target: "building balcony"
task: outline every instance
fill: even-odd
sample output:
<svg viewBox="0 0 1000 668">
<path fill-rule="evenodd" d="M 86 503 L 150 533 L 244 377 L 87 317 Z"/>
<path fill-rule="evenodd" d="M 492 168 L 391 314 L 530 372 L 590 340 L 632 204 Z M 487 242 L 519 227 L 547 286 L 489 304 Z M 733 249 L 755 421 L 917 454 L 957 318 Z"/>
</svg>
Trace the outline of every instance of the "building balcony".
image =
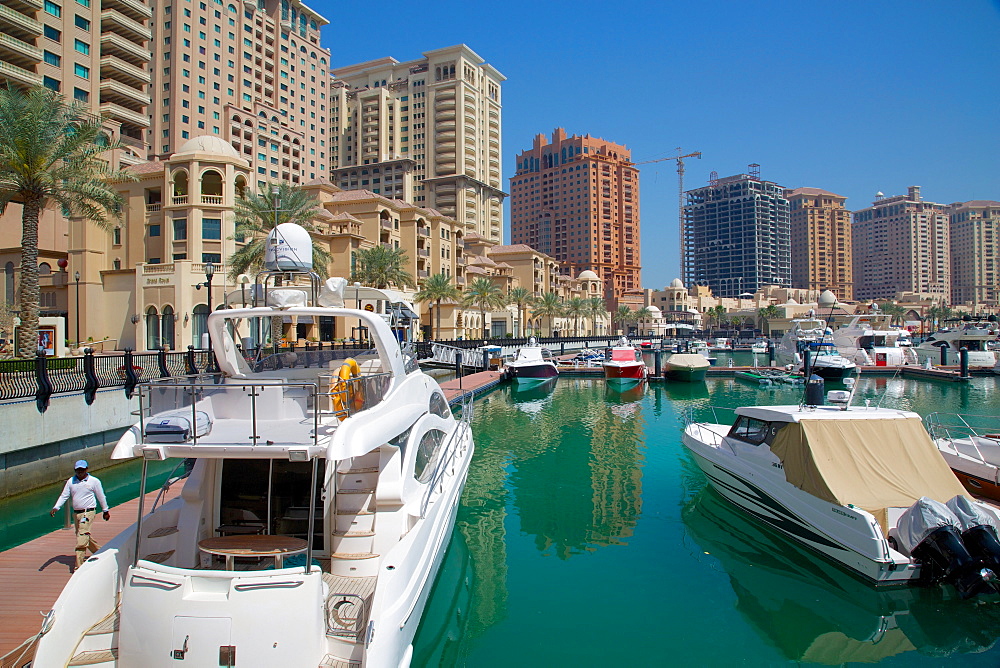
<svg viewBox="0 0 1000 668">
<path fill-rule="evenodd" d="M 114 56 L 104 56 L 100 59 L 101 73 L 102 78 L 110 78 L 116 75 L 120 78 L 123 76 L 128 79 L 134 86 L 148 85 L 151 81 L 151 76 L 147 70 L 143 69 Z"/>
<path fill-rule="evenodd" d="M 115 32 L 121 34 L 127 38 L 135 40 L 148 41 L 152 38 L 151 29 L 139 22 L 113 9 L 106 9 L 101 12 L 101 28 L 102 32 Z"/>
<path fill-rule="evenodd" d="M 454 88 L 447 89 L 441 89 L 436 92 L 435 97 L 435 104 L 438 101 L 451 100 L 455 99 L 456 92 Z"/>
<path fill-rule="evenodd" d="M 201 203 L 210 205 L 221 206 L 223 203 L 223 195 L 211 195 L 201 194 Z"/>
<path fill-rule="evenodd" d="M 435 121 L 437 122 L 450 120 L 454 120 L 456 117 L 456 113 L 454 109 L 448 110 L 435 111 Z"/>
<path fill-rule="evenodd" d="M 43 31 L 41 22 L 5 5 L 0 5 L 0 27 L 9 26 L 15 31 L 20 31 L 32 36 L 40 36 Z"/>
<path fill-rule="evenodd" d="M 155 203 L 151 204 L 146 204 L 145 209 L 147 214 L 153 213 L 161 211 L 162 206 L 161 203 Z"/>
<path fill-rule="evenodd" d="M 102 0 L 101 6 L 106 9 L 111 8 L 117 9 L 126 15 L 136 20 L 147 19 L 152 19 L 152 9 L 139 0 Z"/>
<path fill-rule="evenodd" d="M 382 219 L 380 222 L 381 227 L 384 229 L 389 229 L 389 230 L 393 229 L 393 224 L 391 220 L 389 219 Z"/>
<path fill-rule="evenodd" d="M 417 278 L 426 278 L 430 275 L 428 270 L 418 270 L 417 274 L 418 274 Z"/>
<path fill-rule="evenodd" d="M 32 86 L 40 86 L 42 82 L 42 76 L 23 68 L 4 61 L 0 59 L 0 77 Z"/>
<path fill-rule="evenodd" d="M 417 251 L 417 256 L 420 257 L 425 257 L 425 258 L 429 257 L 430 253 L 429 249 L 423 248 L 418 248 Z"/>
<path fill-rule="evenodd" d="M 5 58 L 9 62 L 24 67 L 31 66 L 42 61 L 42 49 L 17 38 L 6 34 L 0 33 L 0 57 Z"/>
<path fill-rule="evenodd" d="M 108 32 L 101 35 L 101 51 L 102 55 L 114 55 L 134 64 L 136 60 L 143 66 L 147 66 L 151 59 L 151 55 L 149 51 L 130 40 L 114 32 Z"/>
<path fill-rule="evenodd" d="M 430 229 L 426 227 L 419 227 L 418 225 L 417 230 L 417 234 L 420 236 L 425 237 L 429 237 L 430 235 Z"/>
<path fill-rule="evenodd" d="M 151 98 L 143 92 L 133 87 L 114 79 L 102 79 L 100 82 L 100 89 L 102 102 L 107 101 L 111 102 L 115 101 L 120 102 L 124 105 L 133 104 L 143 106 L 147 106 L 151 104 Z"/>
<path fill-rule="evenodd" d="M 187 205 L 188 201 L 188 195 L 176 195 L 171 197 L 171 202 L 173 206 Z"/>
<path fill-rule="evenodd" d="M 465 285 L 466 281 L 465 277 L 463 276 L 454 276 L 456 285 Z"/>
<path fill-rule="evenodd" d="M 466 258 L 463 256 L 456 256 L 455 261 L 456 266 L 464 267 L 467 263 Z"/>
</svg>

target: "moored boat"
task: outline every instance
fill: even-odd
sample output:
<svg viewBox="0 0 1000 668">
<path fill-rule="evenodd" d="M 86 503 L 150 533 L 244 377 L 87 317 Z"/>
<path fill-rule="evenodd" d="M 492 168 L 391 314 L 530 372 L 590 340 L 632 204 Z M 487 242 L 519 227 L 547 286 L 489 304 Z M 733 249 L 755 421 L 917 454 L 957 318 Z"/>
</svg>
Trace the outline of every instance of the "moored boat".
<svg viewBox="0 0 1000 668">
<path fill-rule="evenodd" d="M 517 353 L 516 357 L 505 365 L 508 372 L 515 381 L 522 383 L 543 381 L 558 375 L 558 369 L 549 350 L 539 345 L 534 337 L 530 337 L 527 345 L 520 348 Z"/>
<path fill-rule="evenodd" d="M 961 363 L 961 349 L 966 348 L 969 367 L 994 367 L 999 360 L 993 345 L 1000 334 L 1000 326 L 995 315 L 985 319 L 973 319 L 967 315 L 962 320 L 948 321 L 952 324 L 935 332 L 914 348 L 920 364 L 934 364 L 957 365 Z"/>
<path fill-rule="evenodd" d="M 606 381 L 620 383 L 632 383 L 639 382 L 645 379 L 647 374 L 647 368 L 642 358 L 641 350 L 630 343 L 623 335 L 615 346 L 609 348 L 602 363 Z"/>
<path fill-rule="evenodd" d="M 924 424 L 934 443 L 963 486 L 972 494 L 1000 501 L 1000 416 L 959 415 L 934 412 L 924 417 Z"/>
<path fill-rule="evenodd" d="M 140 419 L 115 446 L 113 459 L 142 458 L 144 482 L 147 461 L 173 459 L 192 463 L 181 495 L 145 513 L 140 499 L 138 522 L 105 545 L 72 576 L 51 611 L 33 663 L 38 666 L 90 665 L 115 666 L 237 665 L 245 668 L 279 666 L 404 666 L 410 663 L 413 638 L 451 534 L 474 448 L 470 425 L 471 405 L 456 420 L 438 383 L 419 369 L 415 357 L 402 349 L 382 314 L 342 307 L 343 279 L 331 279 L 320 296 L 316 274 L 283 270 L 258 277 L 261 306 L 212 312 L 207 321 L 220 374 L 159 379 L 139 385 Z M 371 350 L 289 352 L 241 348 L 276 321 L 318 322 L 322 317 L 342 332 L 361 323 L 370 334 Z"/>
<path fill-rule="evenodd" d="M 860 366 L 896 366 L 918 364 L 918 358 L 910 345 L 910 338 L 907 330 L 890 326 L 891 316 L 882 313 L 874 306 L 869 313 L 856 314 L 849 321 L 833 332 L 832 340 L 839 354 Z"/>
<path fill-rule="evenodd" d="M 827 380 L 841 380 L 854 374 L 856 369 L 855 363 L 837 353 L 830 338 L 831 332 L 824 321 L 814 317 L 811 311 L 809 316 L 792 320 L 792 326 L 782 338 L 777 349 L 776 360 L 780 365 L 789 366 L 798 371 L 804 371 L 805 353 L 809 351 L 810 361 L 810 374 L 815 374 Z"/>
<path fill-rule="evenodd" d="M 750 406 L 736 409 L 732 425 L 689 421 L 681 438 L 712 486 L 724 497 L 754 517 L 876 585 L 943 581 L 955 586 L 963 597 L 997 593 L 995 569 L 1000 568 L 1000 545 L 995 538 L 1000 516 L 994 508 L 970 500 L 932 443 L 916 413 L 885 408 L 849 407 L 850 393 L 838 390 L 829 394 L 838 405 Z"/>
<path fill-rule="evenodd" d="M 672 353 L 667 355 L 664 361 L 664 375 L 666 379 L 688 382 L 700 382 L 705 380 L 706 372 L 710 365 L 709 361 L 704 355 L 696 353 Z"/>
</svg>

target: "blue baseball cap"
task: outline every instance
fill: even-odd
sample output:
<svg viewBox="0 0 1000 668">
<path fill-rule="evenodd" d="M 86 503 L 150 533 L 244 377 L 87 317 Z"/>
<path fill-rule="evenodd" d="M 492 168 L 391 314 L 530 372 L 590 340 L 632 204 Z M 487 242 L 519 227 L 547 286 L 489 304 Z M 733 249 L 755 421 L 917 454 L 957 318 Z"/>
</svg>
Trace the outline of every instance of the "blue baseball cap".
<svg viewBox="0 0 1000 668">
<path fill-rule="evenodd" d="M 85 460 L 77 460 L 74 466 L 74 469 L 87 469 L 88 467 L 88 462 Z"/>
</svg>

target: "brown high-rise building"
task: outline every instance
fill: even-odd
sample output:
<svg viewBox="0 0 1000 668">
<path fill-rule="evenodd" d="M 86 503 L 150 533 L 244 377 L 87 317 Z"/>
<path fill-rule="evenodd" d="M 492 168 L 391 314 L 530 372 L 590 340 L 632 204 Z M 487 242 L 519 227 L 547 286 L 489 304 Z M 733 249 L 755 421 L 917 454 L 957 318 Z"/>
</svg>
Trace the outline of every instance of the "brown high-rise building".
<svg viewBox="0 0 1000 668">
<path fill-rule="evenodd" d="M 849 301 L 853 299 L 852 262 L 850 214 L 844 205 L 847 198 L 818 188 L 803 187 L 784 191 L 784 197 L 789 201 L 790 211 L 791 257 L 791 280 L 793 288 L 824 290 L 829 289 L 840 299 Z"/>
<path fill-rule="evenodd" d="M 639 195 L 639 172 L 630 160 L 630 151 L 624 146 L 589 136 L 567 136 L 563 128 L 553 131 L 551 143 L 542 135 L 536 135 L 531 149 L 517 155 L 515 176 L 510 179 L 511 207 L 511 243 L 528 245 L 559 260 L 564 272 L 574 276 L 585 270 L 592 270 L 601 278 L 605 298 L 611 310 L 624 291 L 641 288 Z"/>
<path fill-rule="evenodd" d="M 950 206 L 951 300 L 951 304 L 983 304 L 996 307 L 1000 302 L 1000 202 L 991 200 L 977 200 L 961 203 L 955 203 Z"/>
</svg>

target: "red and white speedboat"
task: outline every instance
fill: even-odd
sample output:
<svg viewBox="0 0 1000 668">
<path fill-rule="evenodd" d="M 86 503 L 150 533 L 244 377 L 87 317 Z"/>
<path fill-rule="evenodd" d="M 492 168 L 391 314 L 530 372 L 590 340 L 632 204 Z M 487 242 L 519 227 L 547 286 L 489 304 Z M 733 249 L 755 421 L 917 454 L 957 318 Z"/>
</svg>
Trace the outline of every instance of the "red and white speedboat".
<svg viewBox="0 0 1000 668">
<path fill-rule="evenodd" d="M 642 358 L 641 350 L 630 343 L 626 337 L 622 337 L 616 345 L 608 349 L 605 359 L 602 364 L 606 380 L 610 382 L 625 383 L 639 382 L 645 379 L 647 374 L 647 368 Z"/>
</svg>

